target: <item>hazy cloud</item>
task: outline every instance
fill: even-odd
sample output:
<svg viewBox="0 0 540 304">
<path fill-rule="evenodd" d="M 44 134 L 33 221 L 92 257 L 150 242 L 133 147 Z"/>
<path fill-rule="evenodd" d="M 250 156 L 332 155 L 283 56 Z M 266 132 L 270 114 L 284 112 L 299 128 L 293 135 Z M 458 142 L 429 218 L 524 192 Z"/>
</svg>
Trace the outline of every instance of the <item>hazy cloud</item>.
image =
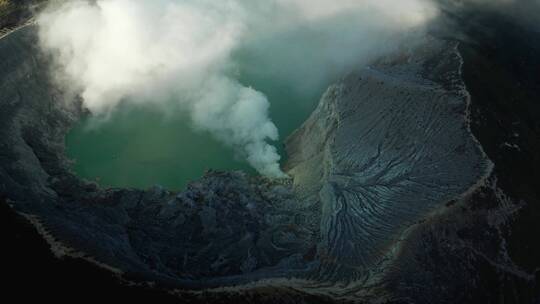
<svg viewBox="0 0 540 304">
<path fill-rule="evenodd" d="M 236 78 L 240 66 L 232 59 L 238 51 L 254 54 L 257 62 L 240 68 L 276 74 L 298 88 L 307 88 L 394 49 L 411 37 L 416 37 L 423 24 L 435 16 L 437 12 L 431 2 L 419 0 L 308 0 L 195 0 L 99 0 L 95 1 L 74 1 L 52 4 L 38 18 L 40 43 L 44 51 L 53 55 L 58 69 L 55 76 L 64 86 L 68 86 L 80 93 L 86 107 L 95 114 L 106 114 L 114 110 L 120 102 L 163 104 L 172 100 L 181 104 L 190 114 L 195 127 L 209 131 L 218 139 L 234 148 L 260 173 L 274 177 L 283 176 L 278 164 L 280 157 L 275 148 L 268 142 L 278 140 L 278 130 L 268 117 L 269 100 L 254 88 L 243 86 Z"/>
</svg>

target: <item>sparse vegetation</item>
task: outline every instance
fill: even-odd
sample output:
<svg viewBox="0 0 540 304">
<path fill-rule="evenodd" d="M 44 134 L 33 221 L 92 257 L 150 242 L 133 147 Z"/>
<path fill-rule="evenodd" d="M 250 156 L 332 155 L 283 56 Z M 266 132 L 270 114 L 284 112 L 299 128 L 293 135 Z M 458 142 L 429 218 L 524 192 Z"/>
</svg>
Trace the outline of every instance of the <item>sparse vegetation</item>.
<svg viewBox="0 0 540 304">
<path fill-rule="evenodd" d="M 9 15 L 9 13 L 13 11 L 13 10 L 16 6 L 14 5 L 12 1 L 8 0 L 0 0 L 0 23 L 4 18 L 5 16 Z"/>
<path fill-rule="evenodd" d="M 30 6 L 42 3 L 45 1 L 43 0 L 0 0 L 0 30 L 7 28 L 14 27 L 30 18 L 31 14 Z"/>
</svg>

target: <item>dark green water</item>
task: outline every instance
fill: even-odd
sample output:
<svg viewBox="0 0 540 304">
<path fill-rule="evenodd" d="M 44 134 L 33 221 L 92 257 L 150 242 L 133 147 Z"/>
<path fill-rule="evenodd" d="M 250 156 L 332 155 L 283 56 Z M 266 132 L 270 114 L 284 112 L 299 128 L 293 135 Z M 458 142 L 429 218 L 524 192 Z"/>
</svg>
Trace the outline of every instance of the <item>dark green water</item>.
<svg viewBox="0 0 540 304">
<path fill-rule="evenodd" d="M 190 126 L 189 119 L 180 112 L 167 115 L 150 107 L 136 107 L 132 106 L 123 108 L 106 121 L 95 127 L 91 117 L 84 120 L 69 132 L 66 138 L 67 155 L 76 162 L 72 168 L 76 174 L 85 179 L 97 181 L 100 185 L 108 187 L 124 187 L 147 188 L 154 185 L 159 185 L 174 190 L 181 190 L 190 182 L 202 176 L 207 169 L 226 170 L 243 170 L 255 174 L 254 170 L 242 159 L 238 158 L 232 149 L 218 142 L 208 133 L 193 130 Z M 249 85 L 266 94 L 271 104 L 270 115 L 280 132 L 280 142 L 275 143 L 282 155 L 282 163 L 285 157 L 282 141 L 302 124 L 315 107 L 322 93 L 322 88 L 308 92 L 300 92 L 263 76 L 244 74 L 241 80 L 242 84 Z"/>
</svg>

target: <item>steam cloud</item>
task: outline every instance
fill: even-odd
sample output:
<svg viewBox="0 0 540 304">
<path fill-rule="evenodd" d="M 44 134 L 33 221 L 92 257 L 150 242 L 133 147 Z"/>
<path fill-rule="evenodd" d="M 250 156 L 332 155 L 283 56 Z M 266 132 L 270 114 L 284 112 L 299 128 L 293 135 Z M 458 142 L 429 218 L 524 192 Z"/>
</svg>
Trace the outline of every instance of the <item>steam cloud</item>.
<svg viewBox="0 0 540 304">
<path fill-rule="evenodd" d="M 243 68 L 278 75 L 300 89 L 306 89 L 384 52 L 391 51 L 437 13 L 430 2 L 419 0 L 259 0 L 100 0 L 96 1 L 70 1 L 52 4 L 38 16 L 40 45 L 45 52 L 53 55 L 57 68 L 56 79 L 66 87 L 74 88 L 82 97 L 87 108 L 96 115 L 106 115 L 117 108 L 120 103 L 155 103 L 160 106 L 173 99 L 189 113 L 195 127 L 209 131 L 218 139 L 234 148 L 260 173 L 272 177 L 283 177 L 276 148 L 267 141 L 278 141 L 278 132 L 268 115 L 270 103 L 263 94 L 240 83 L 236 77 L 240 68 L 233 56 L 238 52 L 247 52 L 260 59 L 255 64 Z"/>
</svg>

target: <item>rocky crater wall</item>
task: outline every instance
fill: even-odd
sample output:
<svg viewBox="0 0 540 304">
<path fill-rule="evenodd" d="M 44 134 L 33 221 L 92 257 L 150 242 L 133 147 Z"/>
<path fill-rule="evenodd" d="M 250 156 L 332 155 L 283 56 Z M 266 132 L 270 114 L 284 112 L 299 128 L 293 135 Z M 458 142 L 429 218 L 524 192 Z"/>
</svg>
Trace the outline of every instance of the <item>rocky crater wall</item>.
<svg viewBox="0 0 540 304">
<path fill-rule="evenodd" d="M 216 293 L 239 293 L 266 286 L 291 288 L 302 293 L 351 301 L 379 299 L 393 300 L 413 293 L 411 285 L 399 285 L 414 273 L 420 256 L 437 241 L 429 242 L 430 229 L 447 229 L 427 227 L 425 223 L 452 213 L 448 206 L 465 204 L 485 188 L 493 189 L 493 165 L 471 131 L 471 96 L 463 80 L 464 61 L 456 41 L 429 38 L 419 47 L 376 62 L 352 73 L 328 89 L 314 113 L 287 141 L 289 180 L 270 180 L 237 172 L 209 172 L 199 181 L 192 183 L 185 192 L 176 193 L 157 187 L 145 191 L 132 189 L 102 189 L 96 184 L 81 180 L 71 173 L 64 152 L 64 137 L 67 131 L 82 115 L 80 101 L 65 102 L 66 97 L 49 79 L 49 63 L 36 48 L 34 28 L 29 25 L 0 40 L 0 58 L 10 58 L 0 62 L 0 194 L 7 199 L 12 208 L 33 222 L 57 254 L 84 258 L 134 280 L 151 280 L 167 286 L 195 290 L 224 287 L 229 289 L 210 289 Z M 427 270 L 418 284 L 425 283 L 436 270 Z M 418 295 L 417 300 L 425 295 L 426 303 L 437 297 L 435 293 Z M 428 255 L 425 265 L 441 259 Z M 505 201 L 500 194 L 494 201 Z"/>
</svg>

